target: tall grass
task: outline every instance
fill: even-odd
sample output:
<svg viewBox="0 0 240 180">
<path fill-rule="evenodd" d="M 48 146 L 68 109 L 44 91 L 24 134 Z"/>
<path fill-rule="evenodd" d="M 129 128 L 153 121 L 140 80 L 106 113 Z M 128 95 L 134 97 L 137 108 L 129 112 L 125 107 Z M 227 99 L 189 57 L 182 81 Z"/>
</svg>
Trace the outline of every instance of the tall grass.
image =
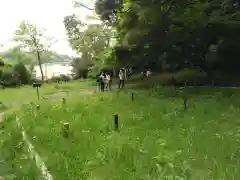
<svg viewBox="0 0 240 180">
<path fill-rule="evenodd" d="M 27 147 L 25 143 L 22 139 L 22 137 L 21 133 L 18 129 L 16 124 L 14 120 L 15 116 L 13 115 L 7 115 L 4 120 L 4 122 L 0 123 L 0 129 L 1 127 L 0 134 L 0 176 L 2 176 L 7 180 L 35 180 L 42 179 L 39 177 L 41 177 L 37 168 L 34 161 L 29 156 Z"/>
<path fill-rule="evenodd" d="M 55 179 L 62 180 L 93 179 L 130 180 L 134 179 L 145 180 L 172 179 L 176 180 L 185 179 L 197 180 L 210 179 L 216 180 L 223 179 L 231 180 L 240 178 L 239 139 L 240 116 L 238 99 L 240 95 L 232 93 L 229 97 L 220 92 L 215 93 L 202 90 L 196 95 L 192 92 L 188 92 L 188 108 L 184 111 L 182 96 L 183 92 L 176 92 L 168 88 L 159 88 L 151 92 L 141 91 L 135 92 L 135 99 L 132 103 L 130 92 L 110 93 L 105 93 L 82 97 L 69 97 L 65 105 L 60 102 L 43 101 L 38 112 L 35 106 L 29 105 L 22 108 L 18 115 L 35 147 L 43 158 Z M 65 122 L 70 123 L 70 131 L 69 138 L 63 138 L 62 127 Z M 113 114 L 118 114 L 120 123 L 118 133 L 113 130 Z"/>
</svg>

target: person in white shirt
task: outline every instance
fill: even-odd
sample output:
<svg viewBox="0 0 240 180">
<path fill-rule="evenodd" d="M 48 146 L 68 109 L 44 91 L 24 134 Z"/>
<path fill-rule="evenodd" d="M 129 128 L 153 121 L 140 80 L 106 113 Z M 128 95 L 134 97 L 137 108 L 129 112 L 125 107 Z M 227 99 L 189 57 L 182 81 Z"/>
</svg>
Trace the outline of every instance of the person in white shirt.
<svg viewBox="0 0 240 180">
<path fill-rule="evenodd" d="M 146 72 L 146 76 L 147 80 L 152 73 L 149 68 Z"/>
<path fill-rule="evenodd" d="M 110 91 L 111 89 L 111 78 L 110 74 L 107 73 L 106 76 L 105 85 L 107 86 L 105 88 Z"/>
<path fill-rule="evenodd" d="M 128 75 L 127 70 L 126 68 L 123 68 L 124 72 L 124 79 L 128 80 L 126 79 L 128 79 Z"/>
<path fill-rule="evenodd" d="M 124 87 L 125 75 L 124 70 L 122 69 L 120 69 L 119 74 L 119 89 Z"/>
</svg>

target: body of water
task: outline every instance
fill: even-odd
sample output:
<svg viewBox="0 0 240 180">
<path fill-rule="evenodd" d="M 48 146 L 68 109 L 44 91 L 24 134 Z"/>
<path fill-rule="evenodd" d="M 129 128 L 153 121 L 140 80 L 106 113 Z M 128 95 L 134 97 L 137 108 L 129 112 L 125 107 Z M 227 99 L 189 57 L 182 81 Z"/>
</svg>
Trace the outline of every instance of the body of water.
<svg viewBox="0 0 240 180">
<path fill-rule="evenodd" d="M 67 75 L 71 75 L 72 73 L 72 66 L 65 64 L 67 65 L 59 64 L 43 64 L 42 66 L 44 75 L 45 77 L 45 79 L 49 79 L 55 76 L 58 76 L 62 74 Z M 39 66 L 35 66 L 34 69 L 36 76 L 37 79 L 41 79 L 41 72 Z"/>
</svg>

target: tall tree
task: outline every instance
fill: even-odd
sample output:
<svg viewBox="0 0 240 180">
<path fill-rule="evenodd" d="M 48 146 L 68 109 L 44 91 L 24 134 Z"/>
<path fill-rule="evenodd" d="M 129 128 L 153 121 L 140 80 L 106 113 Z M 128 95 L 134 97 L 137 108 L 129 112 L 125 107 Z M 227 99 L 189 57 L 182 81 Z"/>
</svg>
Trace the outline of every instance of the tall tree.
<svg viewBox="0 0 240 180">
<path fill-rule="evenodd" d="M 50 37 L 46 36 L 45 30 L 44 29 L 40 29 L 34 24 L 29 23 L 26 21 L 22 21 L 19 25 L 18 29 L 15 32 L 14 36 L 14 40 L 20 43 L 21 47 L 22 47 L 27 50 L 36 54 L 36 58 L 41 72 L 42 80 L 44 80 L 44 75 L 42 67 L 42 64 L 41 53 L 48 49 L 52 45 L 53 41 L 54 40 Z"/>
<path fill-rule="evenodd" d="M 231 69 L 240 65 L 238 58 L 240 54 L 239 43 L 240 34 L 239 33 L 240 26 L 239 22 L 240 16 L 240 8 L 239 1 L 235 0 L 183 0 L 179 1 L 173 0 L 160 0 L 156 1 L 136 0 L 115 1 L 109 0 L 96 0 L 96 11 L 104 21 L 108 18 L 103 18 L 107 11 L 111 16 L 115 16 L 116 22 L 112 25 L 116 26 L 118 37 L 118 42 L 119 46 L 126 46 L 127 57 L 134 56 L 137 61 L 142 59 L 141 63 L 152 63 L 151 61 L 158 61 L 163 53 L 166 55 L 165 60 L 173 65 L 180 64 L 184 65 L 186 61 L 193 66 L 199 66 L 206 71 L 212 70 L 214 66 L 208 66 L 209 58 L 209 53 L 212 54 L 210 46 L 216 46 L 215 56 L 217 60 L 216 66 L 223 68 L 229 67 Z M 118 53 L 122 56 L 123 53 Z"/>
<path fill-rule="evenodd" d="M 94 64 L 94 62 L 98 59 L 100 55 L 106 48 L 110 46 L 110 42 L 112 35 L 112 30 L 108 27 L 102 24 L 95 24 L 87 25 L 85 24 L 81 21 L 74 15 L 70 16 L 65 17 L 64 22 L 65 28 L 66 28 L 69 39 L 69 41 L 72 47 L 81 55 L 81 59 L 84 59 L 84 61 L 89 63 L 90 64 Z"/>
</svg>

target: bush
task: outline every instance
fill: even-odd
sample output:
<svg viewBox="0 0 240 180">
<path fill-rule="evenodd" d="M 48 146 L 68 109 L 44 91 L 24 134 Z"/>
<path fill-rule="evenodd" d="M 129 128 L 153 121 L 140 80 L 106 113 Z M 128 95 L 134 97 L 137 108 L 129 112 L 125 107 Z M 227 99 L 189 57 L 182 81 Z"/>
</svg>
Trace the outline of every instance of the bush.
<svg viewBox="0 0 240 180">
<path fill-rule="evenodd" d="M 67 82 L 71 80 L 72 79 L 68 76 L 63 74 L 60 75 L 62 81 Z"/>
<path fill-rule="evenodd" d="M 88 76 L 88 69 L 87 68 L 85 69 L 78 69 L 78 73 L 77 71 L 76 76 L 75 78 L 82 78 L 86 79 Z"/>
<path fill-rule="evenodd" d="M 1 79 L 1 84 L 6 87 L 17 87 L 15 86 L 19 85 L 19 81 L 18 74 L 17 74 L 12 70 L 14 69 L 10 69 L 10 68 L 8 69 L 3 71 Z"/>
<path fill-rule="evenodd" d="M 18 85 L 25 84 L 29 84 L 30 80 L 30 74 L 23 63 L 18 63 L 13 66 L 9 66 L 5 65 L 0 71 L 1 85 L 3 86 L 10 87 L 14 87 Z"/>
<path fill-rule="evenodd" d="M 61 75 L 52 77 L 53 78 L 49 79 L 49 82 L 54 83 L 67 82 L 71 80 L 71 78 L 69 76 L 62 74 Z"/>
<path fill-rule="evenodd" d="M 205 84 L 204 81 L 206 81 L 206 75 L 207 77 L 206 73 L 190 69 L 185 69 L 181 71 L 180 71 L 174 75 L 175 81 L 176 79 L 176 84 L 180 86 L 186 85 L 184 84 L 187 83 L 187 85 L 200 85 Z"/>
<path fill-rule="evenodd" d="M 95 66 L 89 71 L 89 75 L 88 77 L 96 79 L 95 78 L 100 75 L 100 72 L 105 72 L 111 75 L 112 76 L 114 75 L 113 68 L 114 67 L 108 66 L 103 67 L 105 66 Z"/>
<path fill-rule="evenodd" d="M 21 62 L 13 66 L 13 70 L 17 75 L 18 73 L 18 78 L 20 82 L 20 84 L 29 84 L 30 80 L 30 76 L 31 77 L 29 72 L 23 63 L 22 64 Z"/>
<path fill-rule="evenodd" d="M 99 66 L 94 66 L 94 68 L 93 66 L 89 72 L 89 76 L 87 77 L 95 79 L 99 73 L 101 69 Z"/>
</svg>

